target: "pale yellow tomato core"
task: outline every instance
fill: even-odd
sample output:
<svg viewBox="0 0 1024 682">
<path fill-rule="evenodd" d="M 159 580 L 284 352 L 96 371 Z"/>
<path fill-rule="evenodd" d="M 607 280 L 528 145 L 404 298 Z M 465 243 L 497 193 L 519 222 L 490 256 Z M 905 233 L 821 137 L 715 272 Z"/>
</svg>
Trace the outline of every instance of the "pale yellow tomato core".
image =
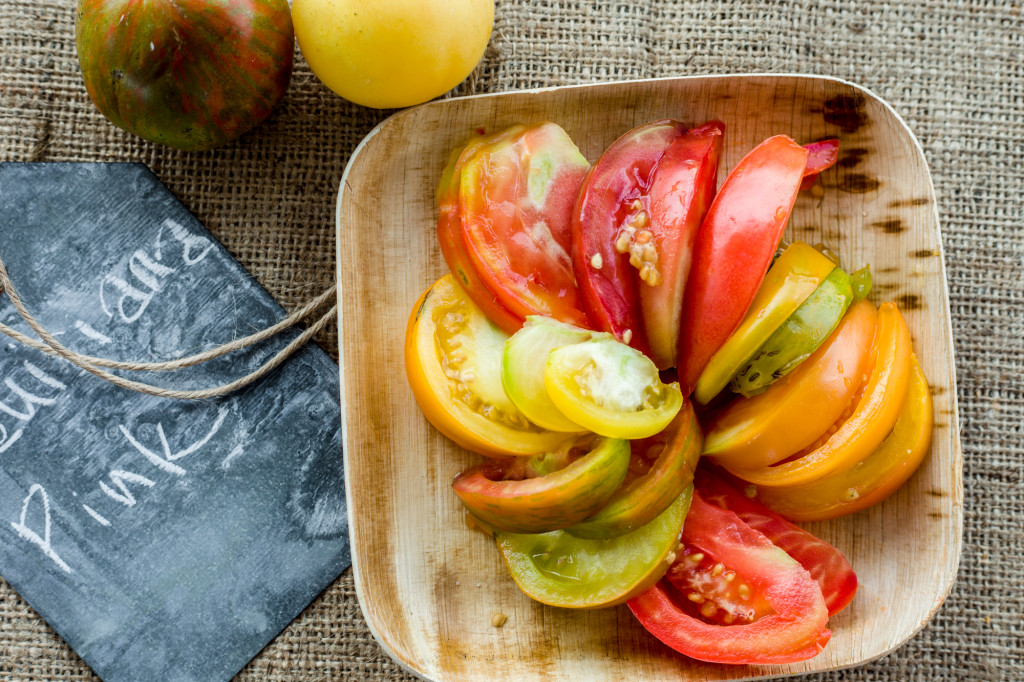
<svg viewBox="0 0 1024 682">
<path fill-rule="evenodd" d="M 494 0 L 447 0 L 440 2 L 411 0 L 293 0 L 292 12 L 295 34 L 303 55 L 317 77 L 334 92 L 355 103 L 374 108 L 398 108 L 425 102 L 450 90 L 467 77 L 482 57 L 493 26 Z"/>
</svg>

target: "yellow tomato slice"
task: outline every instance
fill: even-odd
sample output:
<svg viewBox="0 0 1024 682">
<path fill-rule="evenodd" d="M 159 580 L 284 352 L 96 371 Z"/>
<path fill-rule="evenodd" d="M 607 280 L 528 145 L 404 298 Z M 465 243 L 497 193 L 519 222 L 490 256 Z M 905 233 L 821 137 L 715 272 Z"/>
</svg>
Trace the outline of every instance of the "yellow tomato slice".
<svg viewBox="0 0 1024 682">
<path fill-rule="evenodd" d="M 834 262 L 810 245 L 797 240 L 787 248 L 769 270 L 739 327 L 711 359 L 699 378 L 694 391 L 694 399 L 701 404 L 709 403 L 727 385 L 732 377 L 752 358 L 759 348 L 815 290 L 836 266 Z"/>
<path fill-rule="evenodd" d="M 612 438 L 637 439 L 653 436 L 668 426 L 682 408 L 683 400 L 678 384 L 663 384 L 653 362 L 640 352 L 613 338 L 600 337 L 551 351 L 548 356 L 544 379 L 547 392 L 557 408 L 573 422 L 597 434 Z"/>
<path fill-rule="evenodd" d="M 443 434 L 464 448 L 492 456 L 532 455 L 554 450 L 571 435 L 548 431 L 530 423 L 506 396 L 501 383 L 501 359 L 503 346 L 508 336 L 490 321 L 468 297 L 451 276 L 447 275 L 436 282 L 416 303 L 406 331 L 405 358 L 407 376 L 416 400 L 427 419 Z"/>
<path fill-rule="evenodd" d="M 792 372 L 770 386 L 765 392 L 751 398 L 740 398 L 706 422 L 704 453 L 719 465 L 749 469 L 767 466 L 783 460 L 811 444 L 836 422 L 853 398 L 866 372 L 876 325 L 876 310 L 870 302 L 861 301 L 850 308 L 834 332 L 816 351 Z"/>
<path fill-rule="evenodd" d="M 763 488 L 754 487 L 756 499 L 789 519 L 796 521 L 811 521 L 832 519 L 859 511 L 886 499 L 917 470 L 929 450 L 932 435 L 933 409 L 928 385 L 916 357 L 912 357 L 911 375 L 907 396 L 893 431 L 876 451 L 850 469 L 834 473 L 808 484 L 787 487 Z"/>
<path fill-rule="evenodd" d="M 909 331 L 903 317 L 893 302 L 880 305 L 871 361 L 873 366 L 861 398 L 849 419 L 842 423 L 826 442 L 800 458 L 780 464 L 752 469 L 725 467 L 733 474 L 749 483 L 771 487 L 798 485 L 813 482 L 835 472 L 848 469 L 874 452 L 893 429 L 902 408 L 910 375 L 912 350 Z"/>
</svg>

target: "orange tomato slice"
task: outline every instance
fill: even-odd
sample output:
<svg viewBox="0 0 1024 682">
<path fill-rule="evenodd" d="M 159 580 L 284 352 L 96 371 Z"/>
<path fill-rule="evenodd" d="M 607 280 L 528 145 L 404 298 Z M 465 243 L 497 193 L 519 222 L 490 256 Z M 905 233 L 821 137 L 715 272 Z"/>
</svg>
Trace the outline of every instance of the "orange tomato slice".
<svg viewBox="0 0 1024 682">
<path fill-rule="evenodd" d="M 874 306 L 865 300 L 850 308 L 834 332 L 813 354 L 792 372 L 773 384 L 763 393 L 751 398 L 741 398 L 714 416 L 706 426 L 704 454 L 719 465 L 745 469 L 764 467 L 783 460 L 812 443 L 838 419 L 852 399 L 867 369 L 877 316 Z"/>
<path fill-rule="evenodd" d="M 912 348 L 910 334 L 904 319 L 894 303 L 888 302 L 880 305 L 875 337 L 872 349 L 872 371 L 864 387 L 863 395 L 849 419 L 842 423 L 826 442 L 800 458 L 777 465 L 750 469 L 726 466 L 731 473 L 747 482 L 770 487 L 789 486 L 810 483 L 835 472 L 849 469 L 875 451 L 892 431 L 903 406 L 911 373 Z"/>
<path fill-rule="evenodd" d="M 417 301 L 407 327 L 405 343 L 405 361 L 407 376 L 415 398 L 425 416 L 439 431 L 462 447 L 489 456 L 530 455 L 553 451 L 572 435 L 548 431 L 531 423 L 508 399 L 501 384 L 501 356 L 504 343 L 508 338 L 468 297 L 450 274 L 439 280 Z"/>
<path fill-rule="evenodd" d="M 757 500 L 793 521 L 811 521 L 832 519 L 859 511 L 886 499 L 918 469 L 929 450 L 932 435 L 933 407 L 928 385 L 915 356 L 912 360 L 911 377 L 905 402 L 892 432 L 875 452 L 848 470 L 840 471 L 808 484 L 787 487 L 763 488 L 754 487 Z"/>
</svg>

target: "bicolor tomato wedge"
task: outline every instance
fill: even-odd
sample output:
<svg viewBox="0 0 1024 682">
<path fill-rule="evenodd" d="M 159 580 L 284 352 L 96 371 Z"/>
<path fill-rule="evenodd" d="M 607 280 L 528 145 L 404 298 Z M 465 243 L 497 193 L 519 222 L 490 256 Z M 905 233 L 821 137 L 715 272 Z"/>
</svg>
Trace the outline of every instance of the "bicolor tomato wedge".
<svg viewBox="0 0 1024 682">
<path fill-rule="evenodd" d="M 738 664 L 775 664 L 802 661 L 817 655 L 832 635 L 826 626 L 828 613 L 820 588 L 803 566 L 732 512 L 717 508 L 695 492 L 682 534 L 684 549 L 664 580 L 627 603 L 642 625 L 662 642 L 684 655 L 703 661 Z"/>
<path fill-rule="evenodd" d="M 767 507 L 741 494 L 720 477 L 701 466 L 695 477 L 695 487 L 705 501 L 721 509 L 733 512 L 745 523 L 765 536 L 803 566 L 819 585 L 830 616 L 834 615 L 850 604 L 857 590 L 857 578 L 848 561 L 835 547 L 795 525 Z"/>
<path fill-rule="evenodd" d="M 685 133 L 670 144 L 656 166 L 646 202 L 649 219 L 649 228 L 625 233 L 616 244 L 617 249 L 628 248 L 631 264 L 638 269 L 640 307 L 652 358 L 660 370 L 675 366 L 684 293 L 691 266 L 694 241 L 717 187 L 717 173 L 725 124 L 713 121 Z"/>
<path fill-rule="evenodd" d="M 519 465 L 519 460 L 492 461 L 467 469 L 454 479 L 452 487 L 468 511 L 496 529 L 516 533 L 542 533 L 567 527 L 580 522 L 604 506 L 620 487 L 626 475 L 630 460 L 630 449 L 627 441 L 589 436 L 569 445 L 558 452 L 533 457 L 524 465 Z"/>
<path fill-rule="evenodd" d="M 679 381 L 685 395 L 691 393 L 707 362 L 738 327 L 770 265 L 795 201 L 805 169 L 808 151 L 786 136 L 775 136 L 764 141 L 745 156 L 729 175 L 710 207 L 695 241 L 692 268 L 685 292 L 678 352 Z"/>
<path fill-rule="evenodd" d="M 490 320 L 508 334 L 513 334 L 523 322 L 509 311 L 484 284 L 471 263 L 462 238 L 461 225 L 461 212 L 459 208 L 459 190 L 462 171 L 465 161 L 490 142 L 494 140 L 495 136 L 474 138 L 453 153 L 442 175 L 436 195 L 439 212 L 437 235 L 441 253 L 452 275 L 465 292 Z M 508 137 L 514 136 L 523 130 L 523 126 L 514 126 L 497 135 Z"/>
<path fill-rule="evenodd" d="M 669 145 L 686 131 L 684 124 L 669 120 L 662 120 L 635 128 L 615 141 L 589 170 L 584 180 L 573 211 L 572 227 L 572 263 L 585 310 L 597 329 L 611 333 L 621 340 L 644 352 L 649 350 L 640 310 L 637 274 L 627 251 L 619 252 L 614 246 L 623 231 L 645 229 L 650 224 L 645 202 L 655 167 Z"/>
<path fill-rule="evenodd" d="M 459 161 L 462 166 L 459 182 L 459 206 L 463 244 L 476 274 L 501 305 L 522 321 L 529 315 L 545 315 L 577 326 L 588 327 L 589 323 L 579 304 L 571 260 L 570 224 L 576 196 L 589 164 L 563 129 L 552 123 L 543 123 L 508 134 L 501 134 L 469 155 L 465 151 Z"/>
</svg>

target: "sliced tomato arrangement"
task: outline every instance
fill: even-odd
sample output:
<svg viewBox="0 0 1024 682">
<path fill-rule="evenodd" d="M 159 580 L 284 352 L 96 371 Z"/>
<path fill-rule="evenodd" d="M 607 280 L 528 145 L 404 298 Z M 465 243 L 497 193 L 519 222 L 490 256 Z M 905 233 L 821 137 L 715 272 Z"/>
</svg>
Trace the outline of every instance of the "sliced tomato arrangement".
<svg viewBox="0 0 1024 682">
<path fill-rule="evenodd" d="M 800 144 L 781 134 L 755 145 L 716 188 L 726 126 L 717 120 L 693 127 L 667 118 L 628 130 L 590 166 L 564 130 L 552 123 L 521 125 L 471 139 L 452 154 L 438 186 L 438 240 L 451 274 L 437 281 L 417 302 L 406 329 L 405 362 L 412 393 L 427 419 L 456 444 L 489 458 L 457 474 L 451 485 L 473 525 L 493 535 L 513 581 L 532 599 L 559 608 L 600 608 L 625 603 L 643 626 L 672 649 L 698 660 L 738 664 L 791 664 L 817 655 L 831 638 L 827 620 L 854 600 L 859 581 L 841 551 L 792 523 L 852 514 L 887 498 L 914 473 L 928 453 L 933 425 L 931 398 L 904 319 L 893 303 L 871 304 L 872 275 L 867 265 L 850 273 L 826 245 L 781 241 L 798 195 L 838 161 L 839 139 Z"/>
</svg>

